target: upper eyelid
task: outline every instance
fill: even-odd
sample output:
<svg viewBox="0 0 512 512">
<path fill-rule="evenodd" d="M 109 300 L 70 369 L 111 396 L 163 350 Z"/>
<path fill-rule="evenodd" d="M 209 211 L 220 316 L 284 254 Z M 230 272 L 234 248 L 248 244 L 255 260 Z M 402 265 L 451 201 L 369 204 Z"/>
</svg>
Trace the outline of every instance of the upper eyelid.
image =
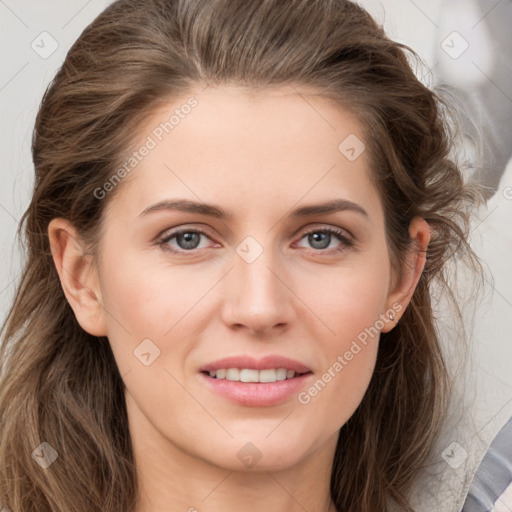
<svg viewBox="0 0 512 512">
<path fill-rule="evenodd" d="M 341 231 L 349 236 L 347 237 L 354 238 L 351 232 L 347 229 L 340 226 L 327 225 L 323 224 L 318 224 L 313 226 L 299 230 L 295 233 L 301 233 L 306 234 L 317 231 L 334 231 L 332 232 Z"/>
<path fill-rule="evenodd" d="M 188 227 L 186 224 L 184 227 L 178 226 L 174 228 L 169 228 L 162 231 L 157 237 L 157 239 L 163 239 L 171 237 L 181 233 L 191 231 L 191 232 L 196 231 L 207 236 L 212 237 L 207 229 L 200 227 L 194 226 Z M 315 231 L 335 231 L 339 230 L 345 232 L 350 238 L 354 238 L 351 232 L 345 228 L 339 226 L 335 226 L 322 224 L 318 224 L 308 228 L 301 228 L 295 231 L 293 235 L 295 237 L 301 232 L 305 235 Z"/>
<path fill-rule="evenodd" d="M 157 237 L 158 240 L 164 240 L 175 236 L 181 233 L 186 232 L 197 232 L 206 236 L 212 237 L 207 229 L 200 227 L 200 228 L 196 226 L 192 227 L 187 227 L 186 225 L 183 227 L 179 226 L 174 228 L 169 228 L 162 231 Z"/>
</svg>

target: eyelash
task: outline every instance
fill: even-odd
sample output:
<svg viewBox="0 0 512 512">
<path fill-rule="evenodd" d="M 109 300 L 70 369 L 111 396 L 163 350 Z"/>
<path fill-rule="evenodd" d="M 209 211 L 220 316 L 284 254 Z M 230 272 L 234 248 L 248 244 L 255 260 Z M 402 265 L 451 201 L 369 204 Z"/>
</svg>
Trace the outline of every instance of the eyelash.
<svg viewBox="0 0 512 512">
<path fill-rule="evenodd" d="M 354 239 L 346 235 L 346 231 L 344 230 L 333 228 L 321 228 L 319 229 L 312 229 L 303 233 L 300 238 L 299 241 L 312 234 L 319 233 L 333 235 L 341 242 L 341 246 L 329 249 L 310 249 L 315 253 L 320 253 L 329 254 L 341 252 L 355 245 Z M 186 233 L 201 234 L 210 239 L 212 239 L 207 232 L 199 228 L 183 228 L 170 233 L 164 233 L 164 235 L 157 240 L 157 245 L 163 249 L 176 255 L 182 255 L 192 253 L 198 249 L 184 250 L 178 250 L 171 248 L 168 244 L 171 240 L 182 234 Z"/>
</svg>

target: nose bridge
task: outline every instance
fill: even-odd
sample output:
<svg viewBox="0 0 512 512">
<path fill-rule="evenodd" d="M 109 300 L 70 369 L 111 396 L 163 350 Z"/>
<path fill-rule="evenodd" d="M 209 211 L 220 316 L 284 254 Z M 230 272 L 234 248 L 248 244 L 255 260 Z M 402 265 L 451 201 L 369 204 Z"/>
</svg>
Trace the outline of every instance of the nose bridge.
<svg viewBox="0 0 512 512">
<path fill-rule="evenodd" d="M 278 267 L 276 251 L 268 243 L 265 248 L 252 237 L 249 237 L 238 246 L 236 251 L 237 255 L 235 262 L 235 275 L 240 278 L 243 290 L 242 292 L 250 301 L 255 306 L 263 307 L 273 302 L 277 302 L 277 296 L 280 292 L 278 288 L 280 284 L 275 274 L 270 269 Z"/>
<path fill-rule="evenodd" d="M 277 325 L 289 322 L 291 306 L 287 288 L 278 276 L 280 266 L 278 252 L 272 248 L 268 238 L 266 247 L 253 237 L 247 237 L 237 247 L 234 255 L 233 270 L 230 274 L 230 281 L 225 298 L 225 321 L 232 325 L 244 325 L 253 331 L 263 331 Z"/>
</svg>

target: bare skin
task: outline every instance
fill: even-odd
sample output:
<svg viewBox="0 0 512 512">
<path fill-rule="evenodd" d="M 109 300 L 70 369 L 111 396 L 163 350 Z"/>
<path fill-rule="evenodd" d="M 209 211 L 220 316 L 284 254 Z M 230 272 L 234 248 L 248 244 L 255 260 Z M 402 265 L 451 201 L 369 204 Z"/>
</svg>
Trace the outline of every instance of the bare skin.
<svg viewBox="0 0 512 512">
<path fill-rule="evenodd" d="M 125 384 L 129 423 L 141 485 L 138 512 L 208 512 L 257 511 L 335 511 L 329 497 L 329 481 L 338 433 L 362 400 L 374 369 L 379 337 L 374 337 L 349 359 L 344 356 L 364 329 L 375 325 L 383 333 L 393 328 L 406 308 L 423 269 L 430 231 L 425 220 L 414 218 L 409 231 L 419 248 L 411 253 L 400 281 L 394 277 L 386 243 L 382 203 L 372 182 L 366 152 L 352 161 L 337 147 L 351 133 L 364 142 L 360 125 L 349 113 L 316 95 L 302 96 L 289 88 L 250 92 L 228 86 L 196 91 L 197 106 L 147 154 L 114 194 L 106 212 L 97 261 L 82 252 L 75 228 L 66 219 L 54 219 L 48 227 L 52 251 L 65 293 L 82 327 L 92 335 L 108 337 Z M 249 355 L 257 359 L 269 354 L 286 356 L 302 363 L 311 370 L 300 391 L 272 406 L 251 406 L 238 403 L 210 389 L 199 369 L 207 363 L 231 355 Z M 212 204 L 232 214 L 227 218 L 163 208 L 145 211 L 159 202 L 179 199 Z M 139 148 L 156 127 L 191 95 L 183 95 L 158 110 L 140 130 Z M 346 201 L 340 211 L 293 216 L 295 209 L 341 199 Z M 144 340 L 150 339 L 149 352 L 159 349 L 159 356 L 147 366 L 133 354 Z M 331 379 L 316 393 L 309 390 L 330 369 Z M 250 466 L 242 456 L 247 450 L 256 462 Z M 339 356 L 345 361 L 341 370 L 332 369 Z M 181 227 L 190 235 L 169 237 Z"/>
</svg>

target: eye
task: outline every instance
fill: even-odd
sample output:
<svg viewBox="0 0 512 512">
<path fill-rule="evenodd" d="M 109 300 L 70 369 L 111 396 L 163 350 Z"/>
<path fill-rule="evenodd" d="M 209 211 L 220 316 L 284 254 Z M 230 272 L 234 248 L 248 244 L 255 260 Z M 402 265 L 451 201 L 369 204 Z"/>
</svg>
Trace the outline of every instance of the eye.
<svg viewBox="0 0 512 512">
<path fill-rule="evenodd" d="M 310 246 L 317 251 L 329 252 L 334 251 L 341 251 L 353 245 L 353 241 L 344 230 L 332 228 L 326 228 L 324 229 L 319 229 L 311 230 L 303 234 L 301 240 L 305 239 Z"/>
<path fill-rule="evenodd" d="M 209 247 L 207 240 L 211 240 L 210 236 L 203 230 L 196 228 L 181 228 L 181 229 L 165 233 L 157 242 L 162 248 L 176 254 L 191 252 Z M 351 237 L 342 229 L 328 228 L 311 230 L 303 234 L 300 240 L 306 240 L 310 247 L 317 252 L 323 252 L 328 253 L 341 251 L 353 245 L 354 243 Z"/>
<path fill-rule="evenodd" d="M 211 240 L 209 236 L 202 230 L 195 228 L 185 228 L 169 233 L 165 233 L 163 237 L 157 243 L 164 249 L 175 253 L 186 252 L 190 252 L 197 249 L 208 247 L 208 245 L 201 244 L 206 240 Z"/>
</svg>

